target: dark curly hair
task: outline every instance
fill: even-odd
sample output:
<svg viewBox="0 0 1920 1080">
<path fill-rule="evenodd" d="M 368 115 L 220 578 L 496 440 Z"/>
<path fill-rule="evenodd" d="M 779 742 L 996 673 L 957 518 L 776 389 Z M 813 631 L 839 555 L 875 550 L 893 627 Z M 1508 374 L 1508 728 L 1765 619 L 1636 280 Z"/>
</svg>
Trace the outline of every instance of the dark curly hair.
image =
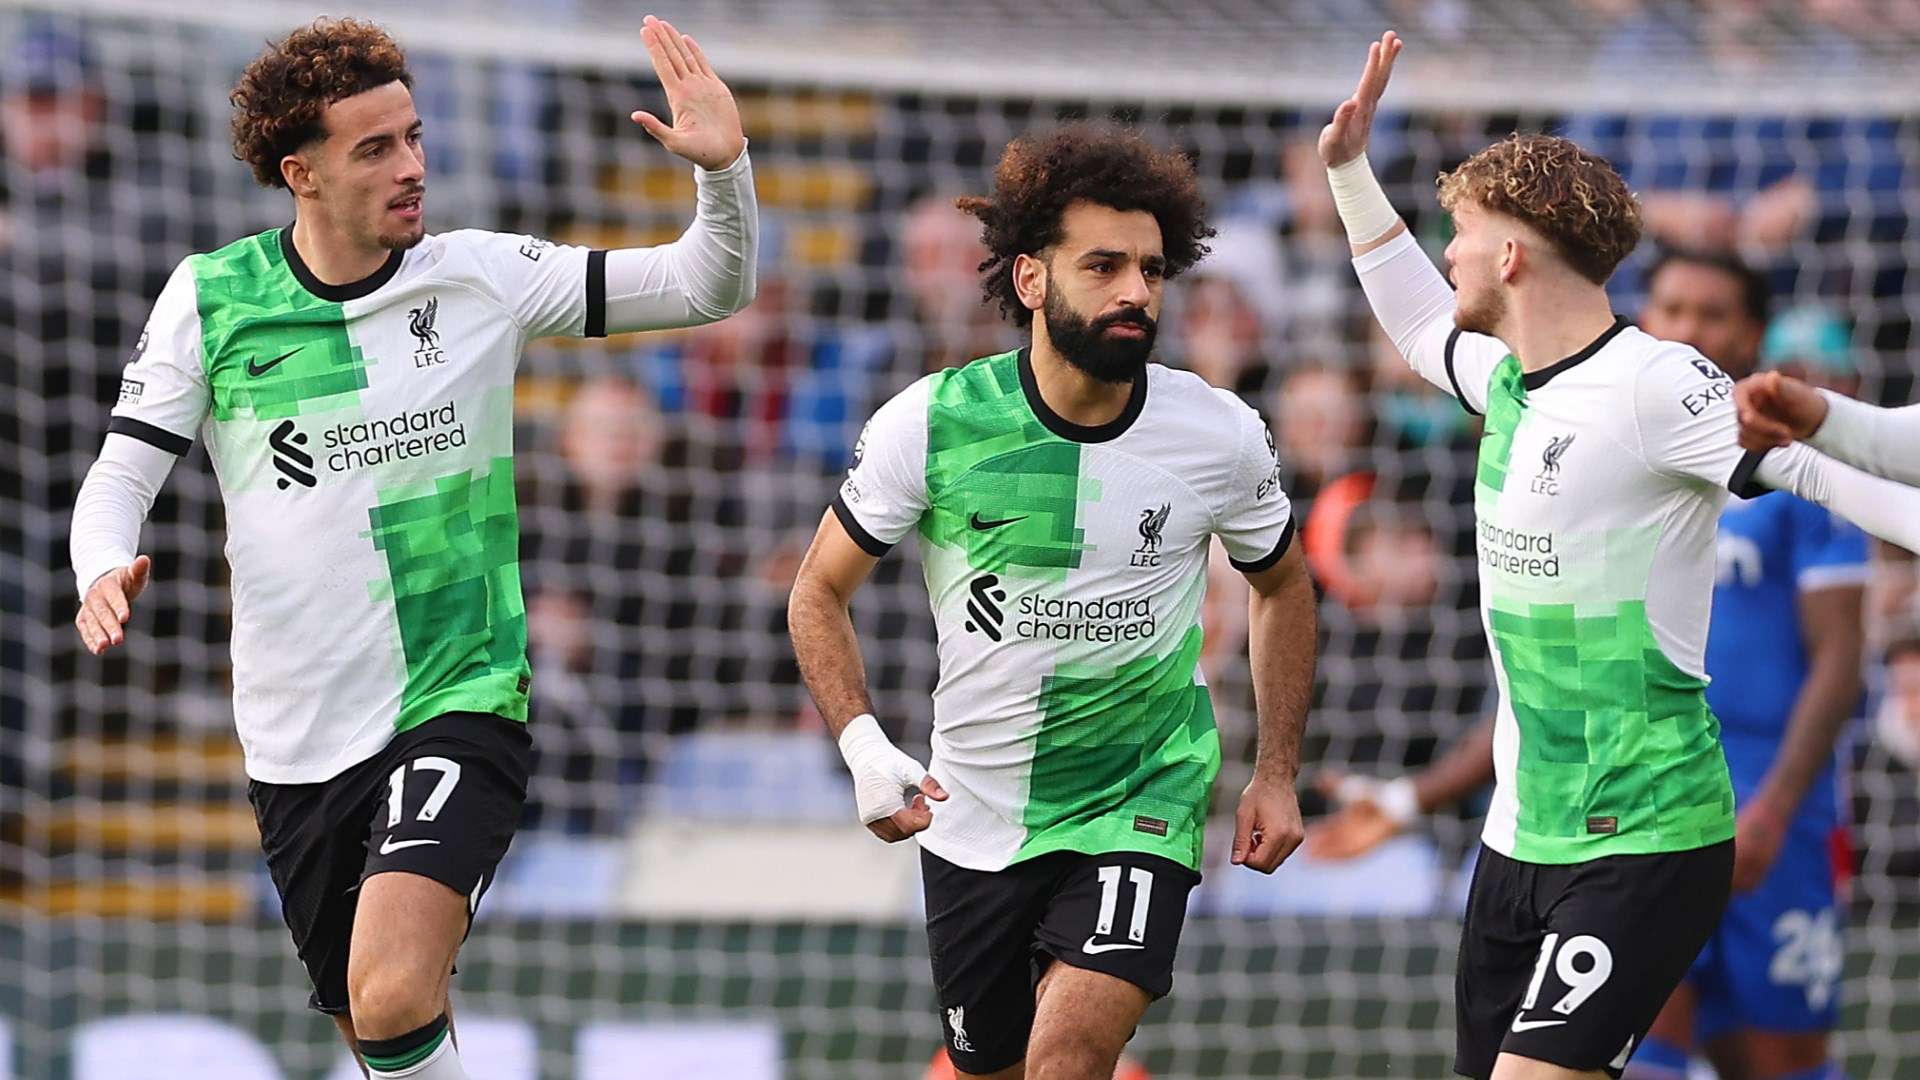
<svg viewBox="0 0 1920 1080">
<path fill-rule="evenodd" d="M 288 187 L 279 167 L 284 157 L 325 134 L 321 115 L 329 104 L 397 80 L 411 90 L 413 83 L 402 48 L 379 26 L 358 20 L 320 18 L 273 44 L 246 68 L 230 95 L 234 156 L 249 165 L 261 186 Z"/>
<path fill-rule="evenodd" d="M 1462 199 L 1516 218 L 1538 231 L 1581 276 L 1602 285 L 1641 239 L 1642 220 L 1639 202 L 1609 162 L 1561 136 L 1514 134 L 1480 151 L 1451 172 L 1441 174 L 1438 181 L 1439 203 L 1450 212 Z"/>
<path fill-rule="evenodd" d="M 1077 199 L 1122 211 L 1147 211 L 1155 217 L 1161 230 L 1167 279 L 1188 270 L 1210 251 L 1205 241 L 1216 234 L 1206 220 L 1207 207 L 1190 159 L 1175 151 L 1160 151 L 1138 134 L 1113 124 L 1075 123 L 1040 134 L 1022 136 L 1008 145 L 997 167 L 993 195 L 961 197 L 955 205 L 982 221 L 982 240 L 990 255 L 980 266 L 984 296 L 1019 326 L 1030 325 L 1033 313 L 1018 298 L 1011 267 L 1019 254 L 1035 255 L 1061 240 L 1063 214 Z"/>
</svg>

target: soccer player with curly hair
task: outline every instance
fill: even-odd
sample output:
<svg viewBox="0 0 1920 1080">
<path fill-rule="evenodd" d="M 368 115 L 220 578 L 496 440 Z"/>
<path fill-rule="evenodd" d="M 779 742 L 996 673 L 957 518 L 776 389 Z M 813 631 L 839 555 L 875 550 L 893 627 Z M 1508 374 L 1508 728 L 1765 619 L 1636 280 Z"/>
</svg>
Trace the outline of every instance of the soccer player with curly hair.
<svg viewBox="0 0 1920 1080">
<path fill-rule="evenodd" d="M 225 502 L 232 587 L 234 713 L 270 873 L 319 1010 L 331 1014 L 370 1076 L 452 1080 L 465 1076 L 449 1034 L 448 987 L 455 956 L 520 819 L 529 770 L 527 637 L 519 570 L 512 441 L 513 375 L 530 338 L 592 336 L 715 322 L 753 298 L 758 215 L 737 105 L 693 39 L 650 17 L 641 34 L 672 110 L 672 123 L 639 111 L 632 118 L 695 169 L 699 209 L 679 240 L 656 248 L 599 251 L 484 231 L 426 232 L 427 169 L 405 53 L 381 28 L 361 21 L 319 19 L 273 44 L 245 70 L 232 94 L 234 152 L 260 183 L 290 193 L 293 222 L 182 261 L 161 293 L 127 368 L 105 442 L 76 502 L 70 548 L 83 602 L 75 624 L 95 655 L 121 644 L 152 563 L 137 551 L 140 527 L 172 465 L 197 436 L 206 444 Z"/>
<path fill-rule="evenodd" d="M 1249 638 L 1260 725 L 1255 775 L 1241 797 L 1230 860 L 1271 873 L 1303 836 L 1294 783 L 1314 664 L 1315 607 L 1270 434 L 1256 412 L 1192 374 L 1150 363 L 1166 284 L 1204 257 L 1211 232 L 1192 164 L 1121 128 L 1081 124 L 1018 139 L 1004 151 L 991 195 L 959 201 L 983 225 L 985 297 L 1032 336 L 1027 347 L 926 376 L 877 410 L 855 450 L 853 466 L 806 556 L 790 600 L 790 628 L 803 675 L 852 772 L 860 821 L 888 843 L 915 837 L 921 852 L 933 976 L 951 1058 L 962 1076 L 1106 1080 L 1147 1005 L 1168 992 L 1188 895 L 1200 879 L 1202 836 L 1221 749 L 1199 663 L 1208 557 L 1216 537 L 1252 586 Z M 873 713 L 848 603 L 879 558 L 917 530 L 941 656 L 930 764 L 924 767 L 889 741 Z"/>
<path fill-rule="evenodd" d="M 1491 747 L 1496 783 L 1469 896 L 1456 979 L 1456 1072 L 1483 1080 L 1553 1080 L 1621 1075 L 1661 1009 L 1723 918 L 1734 874 L 1735 801 L 1718 720 L 1708 705 L 1705 662 L 1720 513 L 1731 494 L 1790 491 L 1905 547 L 1920 539 L 1920 495 L 1799 447 L 1743 453 L 1731 379 L 1693 347 L 1652 337 L 1614 314 L 1604 285 L 1641 237 L 1640 205 L 1610 164 L 1562 137 L 1517 134 L 1484 149 L 1439 179 L 1439 200 L 1456 227 L 1445 257 L 1454 289 L 1421 250 L 1375 180 L 1365 154 L 1371 123 L 1403 42 L 1391 31 L 1373 44 L 1357 89 L 1320 133 L 1319 148 L 1375 316 L 1414 369 L 1484 420 L 1474 497 L 1482 613 L 1500 693 Z"/>
</svg>

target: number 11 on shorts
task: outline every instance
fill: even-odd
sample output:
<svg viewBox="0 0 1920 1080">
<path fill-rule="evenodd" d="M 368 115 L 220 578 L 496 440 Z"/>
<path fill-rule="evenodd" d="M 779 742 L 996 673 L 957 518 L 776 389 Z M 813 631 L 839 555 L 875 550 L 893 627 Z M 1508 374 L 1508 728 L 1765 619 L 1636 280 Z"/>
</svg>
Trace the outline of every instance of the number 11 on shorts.
<svg viewBox="0 0 1920 1080">
<path fill-rule="evenodd" d="M 1122 873 L 1125 868 L 1127 878 L 1135 887 L 1127 938 L 1134 943 L 1144 943 L 1153 885 L 1152 871 L 1139 867 L 1106 866 L 1098 869 L 1097 876 L 1103 890 L 1094 935 L 1088 939 L 1111 935 L 1118 904 Z"/>
</svg>

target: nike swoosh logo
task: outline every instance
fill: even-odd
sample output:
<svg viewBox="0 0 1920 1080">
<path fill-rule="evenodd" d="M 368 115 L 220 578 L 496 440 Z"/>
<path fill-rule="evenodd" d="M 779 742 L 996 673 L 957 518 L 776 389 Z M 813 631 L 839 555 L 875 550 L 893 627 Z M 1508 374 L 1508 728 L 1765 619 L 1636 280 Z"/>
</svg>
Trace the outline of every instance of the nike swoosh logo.
<svg viewBox="0 0 1920 1080">
<path fill-rule="evenodd" d="M 437 845 L 441 841 L 434 839 L 418 839 L 395 842 L 392 837 L 384 839 L 379 849 L 379 854 L 384 855 L 406 848 L 425 845 Z"/>
<path fill-rule="evenodd" d="M 258 364 L 250 358 L 245 368 L 250 376 L 257 377 L 264 375 L 284 361 L 303 349 L 304 345 L 284 353 L 265 364 Z"/>
<path fill-rule="evenodd" d="M 1095 955 L 1107 952 L 1125 950 L 1141 950 L 1146 947 L 1142 944 L 1119 943 L 1096 944 L 1094 936 L 1090 935 L 1082 947 L 1082 953 L 1089 955 Z"/>
<path fill-rule="evenodd" d="M 1512 1024 L 1511 1030 L 1515 1033 L 1522 1033 L 1541 1028 L 1563 1025 L 1569 1021 L 1562 1019 L 1539 1020 L 1531 1021 L 1523 1020 L 1516 1016 Z"/>
<path fill-rule="evenodd" d="M 1025 516 L 989 521 L 981 518 L 979 512 L 975 510 L 970 519 L 970 524 L 973 529 L 983 531 L 989 530 L 1018 522 L 1027 519 Z"/>
</svg>

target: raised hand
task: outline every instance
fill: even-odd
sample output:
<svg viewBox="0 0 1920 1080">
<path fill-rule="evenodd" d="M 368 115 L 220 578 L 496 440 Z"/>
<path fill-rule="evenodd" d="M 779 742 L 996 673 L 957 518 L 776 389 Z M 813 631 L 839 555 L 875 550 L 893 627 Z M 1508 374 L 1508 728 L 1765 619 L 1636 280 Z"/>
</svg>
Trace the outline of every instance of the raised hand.
<svg viewBox="0 0 1920 1080">
<path fill-rule="evenodd" d="M 1370 43 L 1366 65 L 1353 95 L 1337 108 L 1331 121 L 1323 128 L 1318 141 L 1318 150 L 1323 163 L 1329 167 L 1338 166 L 1359 157 L 1366 150 L 1375 113 L 1389 81 L 1393 64 L 1405 43 L 1394 31 L 1387 31 L 1378 42 Z"/>
<path fill-rule="evenodd" d="M 634 111 L 630 116 L 671 152 L 711 171 L 731 165 L 745 148 L 745 139 L 738 108 L 730 89 L 718 78 L 699 45 L 690 37 L 679 33 L 672 25 L 649 14 L 643 22 L 642 39 L 663 88 L 672 118 L 671 124 L 646 111 Z"/>
<path fill-rule="evenodd" d="M 1777 372 L 1765 372 L 1744 378 L 1736 387 L 1735 397 L 1739 422 L 1739 443 L 1746 450 L 1763 451 L 1811 437 L 1826 419 L 1827 403 L 1819 393 L 1805 383 Z"/>
<path fill-rule="evenodd" d="M 141 554 L 128 566 L 105 572 L 91 585 L 75 618 L 75 622 L 84 644 L 92 654 L 99 655 L 124 641 L 124 625 L 131 619 L 131 604 L 144 590 L 150 580 L 151 558 Z"/>
</svg>

